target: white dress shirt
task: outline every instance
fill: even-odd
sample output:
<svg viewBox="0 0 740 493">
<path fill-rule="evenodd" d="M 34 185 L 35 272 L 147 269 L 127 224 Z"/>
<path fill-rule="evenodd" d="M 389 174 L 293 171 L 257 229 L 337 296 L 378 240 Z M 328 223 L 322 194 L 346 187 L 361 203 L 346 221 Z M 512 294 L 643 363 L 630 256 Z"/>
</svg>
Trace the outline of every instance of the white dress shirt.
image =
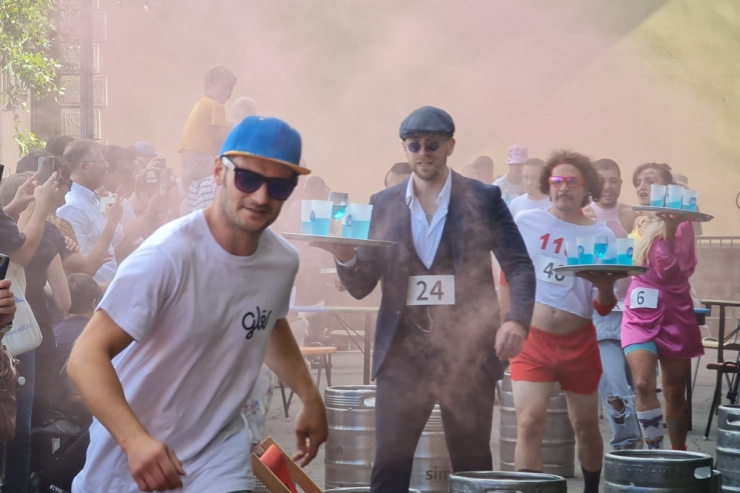
<svg viewBox="0 0 740 493">
<path fill-rule="evenodd" d="M 84 256 L 89 253 L 103 232 L 107 221 L 106 215 L 100 212 L 100 202 L 98 193 L 76 183 L 73 183 L 71 188 L 65 197 L 67 203 L 57 210 L 57 216 L 66 220 L 73 226 L 81 252 Z M 112 257 L 99 269 L 94 278 L 98 283 L 104 283 L 112 280 L 117 268 L 115 257 L 115 248 L 122 241 L 124 234 L 123 227 L 119 224 L 116 229 L 111 244 L 108 248 L 108 252 Z"/>
<path fill-rule="evenodd" d="M 420 259 L 428 269 L 431 267 L 440 243 L 448 211 L 451 193 L 451 172 L 448 168 L 448 175 L 446 181 L 437 198 L 438 207 L 431 222 L 427 221 L 426 215 L 420 203 L 414 194 L 413 175 L 409 178 L 406 193 L 406 201 L 411 213 L 411 227 L 413 240 L 416 251 Z"/>
</svg>

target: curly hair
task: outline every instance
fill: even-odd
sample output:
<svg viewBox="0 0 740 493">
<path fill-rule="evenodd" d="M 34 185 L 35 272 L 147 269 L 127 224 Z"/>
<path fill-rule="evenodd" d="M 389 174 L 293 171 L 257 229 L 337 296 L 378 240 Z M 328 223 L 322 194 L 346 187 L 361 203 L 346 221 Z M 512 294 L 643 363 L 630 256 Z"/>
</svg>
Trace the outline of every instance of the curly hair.
<svg viewBox="0 0 740 493">
<path fill-rule="evenodd" d="M 674 184 L 673 174 L 670 166 L 666 164 L 650 162 L 639 165 L 635 170 L 632 177 L 632 182 L 636 189 L 637 187 L 637 179 L 644 170 L 648 169 L 652 169 L 656 171 L 660 177 L 664 185 Z"/>
<path fill-rule="evenodd" d="M 566 150 L 555 151 L 549 158 L 541 174 L 539 187 L 542 193 L 550 196 L 550 188 L 549 179 L 555 167 L 562 164 L 568 164 L 577 168 L 585 181 L 585 186 L 587 193 L 584 197 L 581 207 L 585 207 L 592 200 L 597 201 L 601 198 L 601 194 L 603 185 L 603 180 L 598 174 L 592 162 L 587 156 Z"/>
</svg>

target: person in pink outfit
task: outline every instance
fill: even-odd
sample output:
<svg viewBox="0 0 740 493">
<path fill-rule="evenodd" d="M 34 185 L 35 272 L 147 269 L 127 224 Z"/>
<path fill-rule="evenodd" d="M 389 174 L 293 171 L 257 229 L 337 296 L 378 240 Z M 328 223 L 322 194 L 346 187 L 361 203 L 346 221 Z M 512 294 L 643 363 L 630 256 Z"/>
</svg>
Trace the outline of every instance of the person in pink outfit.
<svg viewBox="0 0 740 493">
<path fill-rule="evenodd" d="M 697 262 L 694 246 L 694 230 L 683 214 L 659 214 L 645 222 L 634 252 L 634 264 L 651 267 L 649 271 L 633 278 L 625 298 L 625 308 L 622 326 L 622 344 L 634 378 L 637 396 L 637 414 L 646 443 L 650 449 L 663 449 L 663 413 L 656 392 L 656 361 L 660 361 L 663 391 L 666 404 L 665 417 L 673 449 L 685 450 L 688 429 L 686 391 L 686 376 L 690 371 L 690 359 L 703 355 L 703 348 L 690 291 L 689 278 L 694 272 Z"/>
</svg>

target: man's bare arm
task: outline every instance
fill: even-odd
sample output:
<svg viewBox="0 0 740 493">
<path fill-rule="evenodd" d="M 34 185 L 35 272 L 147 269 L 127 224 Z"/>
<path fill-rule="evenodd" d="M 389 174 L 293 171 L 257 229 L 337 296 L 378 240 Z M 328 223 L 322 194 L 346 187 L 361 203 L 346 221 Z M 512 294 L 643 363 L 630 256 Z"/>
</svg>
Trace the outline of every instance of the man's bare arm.
<svg viewBox="0 0 740 493">
<path fill-rule="evenodd" d="M 300 465 L 305 466 L 315 457 L 319 447 L 328 438 L 328 428 L 325 408 L 320 393 L 309 372 L 304 359 L 294 338 L 286 318 L 278 319 L 271 334 L 265 362 L 269 368 L 277 374 L 278 378 L 294 390 L 304 404 L 303 409 L 296 421 L 297 451 L 294 456 L 294 460 L 303 459 Z"/>
<path fill-rule="evenodd" d="M 92 413 L 111 434 L 127 455 L 131 474 L 141 491 L 159 491 L 183 487 L 179 476 L 184 474 L 182 467 L 174 452 L 165 445 L 151 437 L 136 416 L 126 400 L 121 383 L 112 364 L 111 360 L 133 342 L 131 336 L 115 323 L 106 312 L 99 310 L 95 314 L 74 345 L 67 368 L 68 374 L 76 386 L 86 405 Z"/>
</svg>

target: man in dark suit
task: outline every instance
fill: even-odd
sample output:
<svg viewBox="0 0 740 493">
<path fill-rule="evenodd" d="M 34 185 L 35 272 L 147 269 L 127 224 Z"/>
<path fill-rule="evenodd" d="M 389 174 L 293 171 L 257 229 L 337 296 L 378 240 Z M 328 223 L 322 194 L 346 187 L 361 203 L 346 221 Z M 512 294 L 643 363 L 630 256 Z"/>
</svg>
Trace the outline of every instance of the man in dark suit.
<svg viewBox="0 0 740 493">
<path fill-rule="evenodd" d="M 336 256 L 339 277 L 351 295 L 361 299 L 371 293 L 379 280 L 382 284 L 382 297 L 377 323 L 372 374 L 377 380 L 376 417 L 376 454 L 371 483 L 372 493 L 407 493 L 415 448 L 435 403 L 439 403 L 453 470 L 492 470 L 490 443 L 495 383 L 503 374 L 503 361 L 516 355 L 522 348 L 530 322 L 535 297 L 535 273 L 523 242 L 498 188 L 463 177 L 446 166 L 454 147 L 454 122 L 444 110 L 426 106 L 415 111 L 401 124 L 400 137 L 413 173 L 409 179 L 374 195 L 369 238 L 396 242 L 392 247 L 351 247 L 319 243 Z M 511 309 L 501 319 L 491 267 L 491 250 L 495 254 L 511 285 Z"/>
</svg>

